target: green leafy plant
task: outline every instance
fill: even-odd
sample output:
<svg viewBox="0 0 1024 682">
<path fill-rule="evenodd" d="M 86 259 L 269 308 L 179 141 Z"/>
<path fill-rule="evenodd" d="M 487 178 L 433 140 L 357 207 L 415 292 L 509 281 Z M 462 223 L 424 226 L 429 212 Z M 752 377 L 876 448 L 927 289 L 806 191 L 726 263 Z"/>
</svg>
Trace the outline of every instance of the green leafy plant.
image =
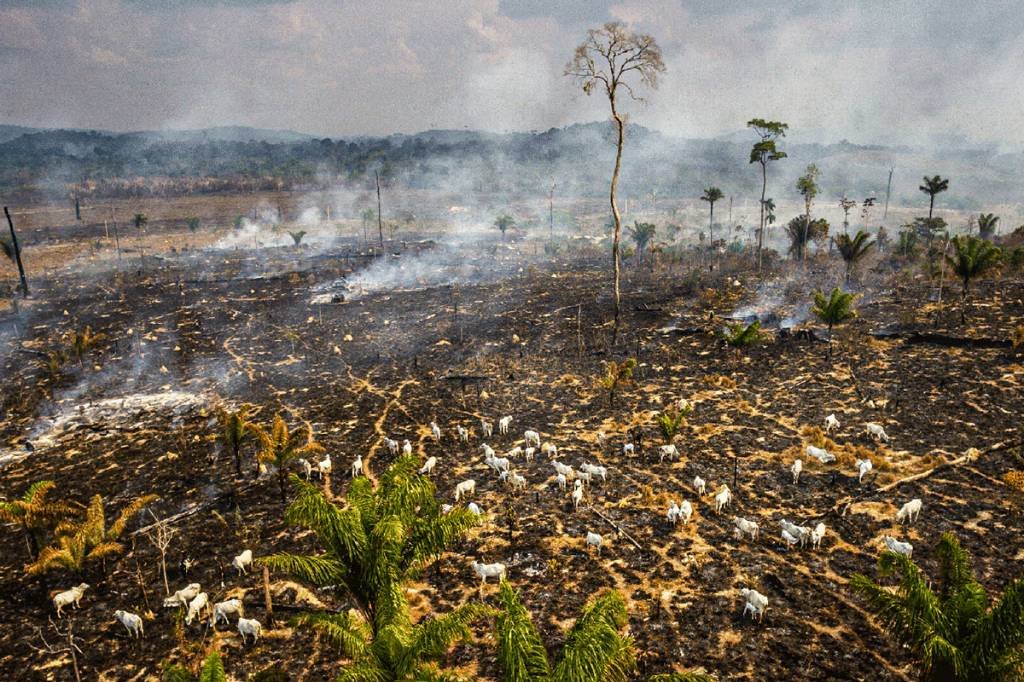
<svg viewBox="0 0 1024 682">
<path fill-rule="evenodd" d="M 226 675 L 222 660 L 217 651 L 211 651 L 204 660 L 198 676 L 193 674 L 186 668 L 180 665 L 165 666 L 163 673 L 163 682 L 226 682 Z"/>
<path fill-rule="evenodd" d="M 766 338 L 765 334 L 761 330 L 761 322 L 756 320 L 748 325 L 738 322 L 728 324 L 722 335 L 722 339 L 730 346 L 740 348 L 756 345 L 763 342 Z"/>
<path fill-rule="evenodd" d="M 197 232 L 200 226 L 200 218 L 192 216 L 185 219 L 188 230 L 193 233 Z"/>
<path fill-rule="evenodd" d="M 509 214 L 502 214 L 497 217 L 494 222 L 495 227 L 500 230 L 503 239 L 505 238 L 506 232 L 516 224 L 516 222 Z"/>
<path fill-rule="evenodd" d="M 833 327 L 856 317 L 856 313 L 852 307 L 856 294 L 842 292 L 839 288 L 835 288 L 827 298 L 820 290 L 814 294 L 814 305 L 811 312 L 823 323 L 827 325 L 829 337 L 827 355 L 827 359 L 831 360 L 833 341 Z"/>
<path fill-rule="evenodd" d="M 637 364 L 635 359 L 630 358 L 620 362 L 610 360 L 605 363 L 605 374 L 599 378 L 598 383 L 601 388 L 608 392 L 609 400 L 609 406 L 614 406 L 615 397 L 620 388 L 632 381 L 634 371 Z"/>
<path fill-rule="evenodd" d="M 952 255 L 946 255 L 946 262 L 960 279 L 962 283 L 961 302 L 961 324 L 966 323 L 966 316 L 970 282 L 999 265 L 1002 259 L 1002 250 L 983 239 L 971 236 L 965 237 L 961 235 L 953 238 L 950 243 L 954 246 Z"/>
<path fill-rule="evenodd" d="M 999 597 L 991 601 L 984 588 L 975 577 L 971 557 L 952 533 L 942 534 L 934 551 L 939 571 L 938 579 L 932 583 L 909 557 L 889 551 L 879 557 L 879 572 L 884 577 L 894 576 L 898 581 L 895 588 L 884 586 L 861 574 L 854 575 L 850 581 L 851 588 L 867 605 L 889 635 L 898 643 L 909 648 L 918 660 L 923 681 L 934 682 L 1018 679 L 1024 663 L 1024 578 L 1010 583 Z"/>
<path fill-rule="evenodd" d="M 692 406 L 688 402 L 683 410 L 675 409 L 667 410 L 657 415 L 655 418 L 656 423 L 666 443 L 671 443 L 686 421 L 686 417 L 692 412 Z"/>
<path fill-rule="evenodd" d="M 295 246 L 300 246 L 302 241 L 307 231 L 301 230 L 293 232 L 289 231 L 289 234 L 293 240 Z"/>
</svg>

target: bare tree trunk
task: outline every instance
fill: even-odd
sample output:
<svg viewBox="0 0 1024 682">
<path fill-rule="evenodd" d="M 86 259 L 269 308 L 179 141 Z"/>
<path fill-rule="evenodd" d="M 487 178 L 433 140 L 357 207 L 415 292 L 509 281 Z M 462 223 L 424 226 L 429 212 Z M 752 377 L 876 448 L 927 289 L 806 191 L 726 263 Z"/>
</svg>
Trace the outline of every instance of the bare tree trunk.
<svg viewBox="0 0 1024 682">
<path fill-rule="evenodd" d="M 272 621 L 273 608 L 270 588 L 269 571 L 268 567 L 264 564 L 262 571 L 263 588 L 264 592 L 265 608 L 268 623 Z"/>
<path fill-rule="evenodd" d="M 624 122 L 622 118 L 617 112 L 614 93 L 609 97 L 611 106 L 613 120 L 615 121 L 617 132 L 617 141 L 615 162 L 610 187 L 610 202 L 614 223 L 614 229 L 612 253 L 614 284 L 614 315 L 612 339 L 612 347 L 616 342 L 619 330 L 621 313 L 620 290 L 620 265 L 619 256 L 622 224 L 616 198 L 617 187 L 624 141 Z"/>
<path fill-rule="evenodd" d="M 765 205 L 766 183 L 766 161 L 761 160 L 762 170 L 762 190 L 760 204 L 760 226 L 758 235 L 757 254 L 757 262 L 758 272 L 760 273 L 762 269 L 762 256 L 763 240 L 765 229 Z"/>
<path fill-rule="evenodd" d="M 382 249 L 383 247 L 383 226 L 382 219 L 381 196 L 380 188 L 379 173 L 375 171 L 376 188 L 378 208 L 378 216 L 379 242 Z"/>
</svg>

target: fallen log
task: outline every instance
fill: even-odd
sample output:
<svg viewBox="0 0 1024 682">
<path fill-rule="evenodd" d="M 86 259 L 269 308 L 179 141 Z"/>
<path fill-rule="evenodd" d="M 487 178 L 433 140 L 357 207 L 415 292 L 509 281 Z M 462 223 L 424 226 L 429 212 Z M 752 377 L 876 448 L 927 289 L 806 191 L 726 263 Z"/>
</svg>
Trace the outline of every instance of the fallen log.
<svg viewBox="0 0 1024 682">
<path fill-rule="evenodd" d="M 870 332 L 871 337 L 884 339 L 901 338 L 905 344 L 931 344 L 946 347 L 973 348 L 1012 348 L 1012 342 L 1008 339 L 997 339 L 985 337 L 974 338 L 970 337 L 960 337 L 934 332 L 922 332 L 918 331 L 906 332 L 898 330 L 884 329 Z"/>
<path fill-rule="evenodd" d="M 592 506 L 590 508 L 595 514 L 606 522 L 627 539 L 639 550 L 643 550 L 643 547 L 628 533 L 617 524 Z"/>
</svg>

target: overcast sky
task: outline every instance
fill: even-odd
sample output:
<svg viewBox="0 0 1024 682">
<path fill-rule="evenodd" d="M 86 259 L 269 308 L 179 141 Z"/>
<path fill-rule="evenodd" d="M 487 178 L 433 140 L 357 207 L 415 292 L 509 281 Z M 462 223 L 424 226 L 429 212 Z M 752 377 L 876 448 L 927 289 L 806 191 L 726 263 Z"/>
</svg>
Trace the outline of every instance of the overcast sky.
<svg viewBox="0 0 1024 682">
<path fill-rule="evenodd" d="M 615 18 L 654 36 L 662 47 L 668 70 L 646 106 L 631 106 L 632 120 L 674 134 L 701 138 L 738 130 L 753 116 L 788 121 L 796 138 L 936 144 L 957 135 L 972 143 L 1024 147 L 1024 3 L 1017 0 L 821 0 L 249 0 L 0 0 L 0 123 L 126 130 L 242 125 L 290 129 L 326 136 L 412 132 L 436 127 L 528 131 L 607 117 L 605 101 L 580 94 L 561 72 L 587 28 Z"/>
</svg>

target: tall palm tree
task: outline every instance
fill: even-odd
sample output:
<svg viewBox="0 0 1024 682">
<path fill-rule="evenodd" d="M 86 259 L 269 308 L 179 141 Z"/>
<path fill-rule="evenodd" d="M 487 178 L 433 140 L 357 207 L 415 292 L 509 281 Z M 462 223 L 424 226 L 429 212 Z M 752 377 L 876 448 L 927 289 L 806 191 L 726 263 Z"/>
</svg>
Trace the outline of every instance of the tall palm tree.
<svg viewBox="0 0 1024 682">
<path fill-rule="evenodd" d="M 888 550 L 879 557 L 879 572 L 884 576 L 894 575 L 899 581 L 895 588 L 884 587 L 860 573 L 850 579 L 851 589 L 864 600 L 886 630 L 899 644 L 910 648 L 919 661 L 923 680 L 930 682 L 989 681 L 1019 679 L 1024 660 L 1024 579 L 1014 580 L 993 603 L 974 575 L 971 556 L 949 532 L 942 535 L 935 549 L 939 572 L 937 590 L 911 559 Z"/>
<path fill-rule="evenodd" d="M 309 613 L 301 619 L 339 644 L 353 663 L 339 679 L 362 680 L 441 679 L 434 665 L 452 642 L 467 635 L 467 624 L 486 613 L 481 605 L 465 605 L 451 613 L 412 624 L 404 594 L 405 583 L 434 561 L 469 529 L 481 522 L 474 513 L 462 507 L 443 514 L 432 480 L 418 473 L 420 462 L 410 456 L 401 456 L 382 473 L 376 486 L 366 477 L 358 477 L 349 485 L 343 507 L 327 499 L 319 488 L 292 475 L 298 494 L 284 515 L 288 523 L 312 530 L 324 551 L 313 555 L 278 554 L 262 558 L 261 563 L 319 587 L 341 586 L 355 605 L 355 613 Z"/>
<path fill-rule="evenodd" d="M 845 264 L 845 281 L 849 282 L 851 270 L 870 250 L 874 245 L 875 242 L 871 240 L 869 235 L 860 229 L 852 239 L 847 233 L 837 236 L 835 243 Z"/>
<path fill-rule="evenodd" d="M 919 190 L 929 195 L 929 211 L 928 218 L 929 222 L 932 220 L 935 198 L 938 194 L 948 190 L 950 180 L 941 178 L 938 174 L 930 178 L 926 176 L 923 179 L 924 185 L 919 186 Z"/>
<path fill-rule="evenodd" d="M 953 254 L 945 256 L 946 261 L 953 271 L 961 280 L 962 284 L 961 307 L 961 324 L 966 323 L 966 310 L 970 284 L 971 280 L 979 277 L 999 264 L 1002 258 L 1002 251 L 986 240 L 971 236 L 958 235 L 951 240 L 953 247 Z"/>
<path fill-rule="evenodd" d="M 710 241 L 713 247 L 714 242 L 713 221 L 713 212 L 715 202 L 724 198 L 724 193 L 718 187 L 710 186 L 704 190 L 700 199 L 709 203 L 709 229 Z"/>
<path fill-rule="evenodd" d="M 52 480 L 42 480 L 32 484 L 21 497 L 10 501 L 0 501 L 0 521 L 16 524 L 22 531 L 30 558 L 34 560 L 38 557 L 41 534 L 47 529 L 59 523 L 72 512 L 72 506 L 63 500 L 50 500 L 49 495 L 57 486 Z"/>
<path fill-rule="evenodd" d="M 276 414 L 271 429 L 267 430 L 261 425 L 254 425 L 251 429 L 260 443 L 260 449 L 257 455 L 257 461 L 275 467 L 279 485 L 280 497 L 283 505 L 287 500 L 288 465 L 306 455 L 324 452 L 324 447 L 314 440 L 311 428 L 307 427 L 305 431 L 291 431 L 280 414 Z"/>
<path fill-rule="evenodd" d="M 812 311 L 821 322 L 827 325 L 829 336 L 827 355 L 827 360 L 831 361 L 833 340 L 833 327 L 856 317 L 856 312 L 851 308 L 856 294 L 842 292 L 839 288 L 835 288 L 827 298 L 820 290 L 814 293 L 814 304 Z"/>
<path fill-rule="evenodd" d="M 253 433 L 256 425 L 249 421 L 249 417 L 253 410 L 253 406 L 249 404 L 243 404 L 236 410 L 230 411 L 218 406 L 216 413 L 221 428 L 220 439 L 223 445 L 233 453 L 237 475 L 241 475 L 241 461 L 240 452 L 241 446 L 245 439 Z"/>
<path fill-rule="evenodd" d="M 631 238 L 636 245 L 638 255 L 640 260 L 643 260 L 647 248 L 649 244 L 654 237 L 656 232 L 656 226 L 651 223 L 642 223 L 635 220 L 634 226 L 627 228 Z"/>
<path fill-rule="evenodd" d="M 999 217 L 992 213 L 981 213 L 978 218 L 979 237 L 986 240 L 990 240 L 995 234 Z"/>
<path fill-rule="evenodd" d="M 123 552 L 125 548 L 119 541 L 129 522 L 147 506 L 157 499 L 157 495 L 145 495 L 137 498 L 124 507 L 113 523 L 107 526 L 105 505 L 101 496 L 97 494 L 91 500 L 85 512 L 85 517 L 79 521 L 66 521 L 55 529 L 56 544 L 42 549 L 35 562 L 28 565 L 25 570 L 27 574 L 34 575 L 58 568 L 63 568 L 76 573 L 81 573 L 87 564 Z"/>
</svg>

